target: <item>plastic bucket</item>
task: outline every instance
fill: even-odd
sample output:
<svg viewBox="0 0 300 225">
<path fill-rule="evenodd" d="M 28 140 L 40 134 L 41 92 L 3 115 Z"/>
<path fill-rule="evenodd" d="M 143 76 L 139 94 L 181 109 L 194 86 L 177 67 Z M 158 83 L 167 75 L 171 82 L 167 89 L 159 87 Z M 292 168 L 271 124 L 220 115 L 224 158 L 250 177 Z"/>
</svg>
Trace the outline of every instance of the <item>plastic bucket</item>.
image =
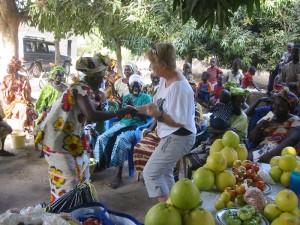
<svg viewBox="0 0 300 225">
<path fill-rule="evenodd" d="M 22 131 L 13 131 L 11 134 L 11 148 L 14 149 L 20 149 L 25 147 L 25 145 L 26 133 L 25 133 Z"/>
</svg>

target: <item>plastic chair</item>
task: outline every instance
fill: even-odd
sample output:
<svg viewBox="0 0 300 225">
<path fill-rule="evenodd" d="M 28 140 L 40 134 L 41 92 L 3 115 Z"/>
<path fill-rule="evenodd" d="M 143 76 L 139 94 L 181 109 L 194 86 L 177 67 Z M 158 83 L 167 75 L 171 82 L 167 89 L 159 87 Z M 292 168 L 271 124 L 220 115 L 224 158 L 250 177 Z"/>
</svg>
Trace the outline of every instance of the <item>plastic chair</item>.
<svg viewBox="0 0 300 225">
<path fill-rule="evenodd" d="M 132 177 L 134 177 L 134 169 L 133 154 L 134 146 L 141 140 L 142 136 L 142 130 L 150 126 L 151 123 L 153 122 L 154 118 L 152 118 L 145 124 L 137 127 L 135 131 L 135 135 L 134 140 L 132 144 L 130 149 L 127 152 L 126 158 L 128 161 L 129 176 Z M 107 130 L 114 125 L 114 123 L 118 122 L 119 120 L 118 118 L 114 118 L 112 119 L 107 121 L 105 125 L 106 129 Z"/>
</svg>

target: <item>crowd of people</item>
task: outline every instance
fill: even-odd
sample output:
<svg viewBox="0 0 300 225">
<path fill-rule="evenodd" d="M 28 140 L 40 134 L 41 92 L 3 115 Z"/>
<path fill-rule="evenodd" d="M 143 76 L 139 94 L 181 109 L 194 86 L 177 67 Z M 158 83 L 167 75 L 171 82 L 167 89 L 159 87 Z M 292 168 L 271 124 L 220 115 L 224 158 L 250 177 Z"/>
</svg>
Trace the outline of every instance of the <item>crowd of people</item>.
<svg viewBox="0 0 300 225">
<path fill-rule="evenodd" d="M 19 74 L 21 63 L 17 58 L 13 58 L 1 83 L 1 96 L 0 134 L 2 146 L 0 156 L 14 156 L 11 152 L 4 150 L 5 139 L 13 130 L 4 119 L 19 119 L 24 129 L 33 130 L 35 137 L 35 144 L 40 144 L 48 167 L 51 196 L 50 204 L 85 180 L 90 182 L 89 165 L 89 158 L 94 157 L 97 166 L 96 171 L 112 166 L 117 168 L 111 183 L 112 188 L 118 188 L 122 183 L 122 171 L 127 152 L 133 148 L 133 159 L 138 179 L 144 181 L 150 198 L 156 198 L 161 202 L 166 201 L 172 186 L 178 177 L 180 161 L 183 157 L 189 159 L 189 169 L 194 170 L 204 165 L 212 142 L 223 135 L 228 130 L 234 130 L 240 137 L 241 143 L 245 144 L 249 152 L 249 159 L 262 162 L 269 162 L 272 157 L 280 154 L 281 149 L 287 146 L 294 146 L 299 153 L 300 133 L 299 104 L 298 100 L 300 84 L 299 44 L 288 43 L 288 52 L 284 53 L 276 72 L 270 74 L 269 84 L 266 96 L 247 106 L 246 101 L 251 93 L 248 88 L 252 86 L 258 90 L 261 90 L 252 78 L 256 72 L 255 66 L 251 65 L 244 75 L 242 71 L 242 61 L 238 58 L 233 61 L 231 69 L 226 73 L 217 67 L 217 58 L 211 58 L 209 67 L 201 75 L 201 80 L 197 83 L 194 79 L 191 63 L 185 63 L 181 73 L 176 64 L 176 52 L 174 46 L 168 43 L 158 43 L 147 51 L 146 55 L 150 62 L 151 84 L 145 85 L 136 65 L 130 62 L 124 65 L 124 78 L 114 70 L 117 61 L 100 54 L 89 57 L 81 57 L 76 63 L 76 70 L 82 74 L 81 78 L 77 77 L 70 86 L 64 83 L 64 68 L 57 66 L 52 69 L 50 82 L 44 87 L 34 105 L 32 101 L 30 83 L 27 77 Z M 153 123 L 143 130 L 141 140 L 136 144 L 136 128 L 149 122 L 152 117 Z M 109 129 L 104 129 L 104 121 L 119 118 Z M 199 139 L 195 140 L 198 133 L 206 133 Z M 204 107 L 209 114 L 203 115 Z"/>
</svg>

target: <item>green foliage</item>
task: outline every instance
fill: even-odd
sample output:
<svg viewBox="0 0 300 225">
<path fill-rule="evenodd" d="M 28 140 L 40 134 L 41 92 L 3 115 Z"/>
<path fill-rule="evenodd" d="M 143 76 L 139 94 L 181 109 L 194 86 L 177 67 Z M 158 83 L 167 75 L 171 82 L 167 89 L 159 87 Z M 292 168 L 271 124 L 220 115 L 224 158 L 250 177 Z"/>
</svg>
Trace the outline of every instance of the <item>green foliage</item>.
<svg viewBox="0 0 300 225">
<path fill-rule="evenodd" d="M 233 13 L 237 11 L 241 6 L 245 6 L 247 9 L 247 15 L 251 18 L 255 8 L 259 10 L 261 4 L 260 0 L 174 0 L 173 5 L 174 10 L 178 8 L 181 10 L 182 19 L 184 24 L 188 22 L 192 18 L 197 22 L 197 28 L 204 27 L 210 31 L 216 25 L 221 29 L 223 29 L 230 26 L 230 20 L 233 16 Z"/>
</svg>

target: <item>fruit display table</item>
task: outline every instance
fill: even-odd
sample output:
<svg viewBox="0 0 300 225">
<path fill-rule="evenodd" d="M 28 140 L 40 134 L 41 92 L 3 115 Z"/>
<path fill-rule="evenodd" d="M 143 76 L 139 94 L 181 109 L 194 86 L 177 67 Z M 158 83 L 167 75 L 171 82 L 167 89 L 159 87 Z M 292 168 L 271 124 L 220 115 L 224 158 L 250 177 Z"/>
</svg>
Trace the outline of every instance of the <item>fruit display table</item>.
<svg viewBox="0 0 300 225">
<path fill-rule="evenodd" d="M 200 196 L 201 200 L 203 201 L 202 206 L 205 209 L 211 212 L 215 218 L 217 211 L 214 205 L 217 200 L 220 196 L 221 192 L 214 190 L 212 191 L 201 191 Z M 277 184 L 273 185 L 269 185 L 271 186 L 271 191 L 266 194 L 265 193 L 265 197 L 270 197 L 274 199 L 277 193 L 282 190 L 286 188 L 281 185 L 282 184 Z M 259 167 L 266 171 L 269 171 L 270 169 L 270 164 L 260 163 Z M 216 224 L 220 224 L 217 222 L 216 220 Z"/>
</svg>

